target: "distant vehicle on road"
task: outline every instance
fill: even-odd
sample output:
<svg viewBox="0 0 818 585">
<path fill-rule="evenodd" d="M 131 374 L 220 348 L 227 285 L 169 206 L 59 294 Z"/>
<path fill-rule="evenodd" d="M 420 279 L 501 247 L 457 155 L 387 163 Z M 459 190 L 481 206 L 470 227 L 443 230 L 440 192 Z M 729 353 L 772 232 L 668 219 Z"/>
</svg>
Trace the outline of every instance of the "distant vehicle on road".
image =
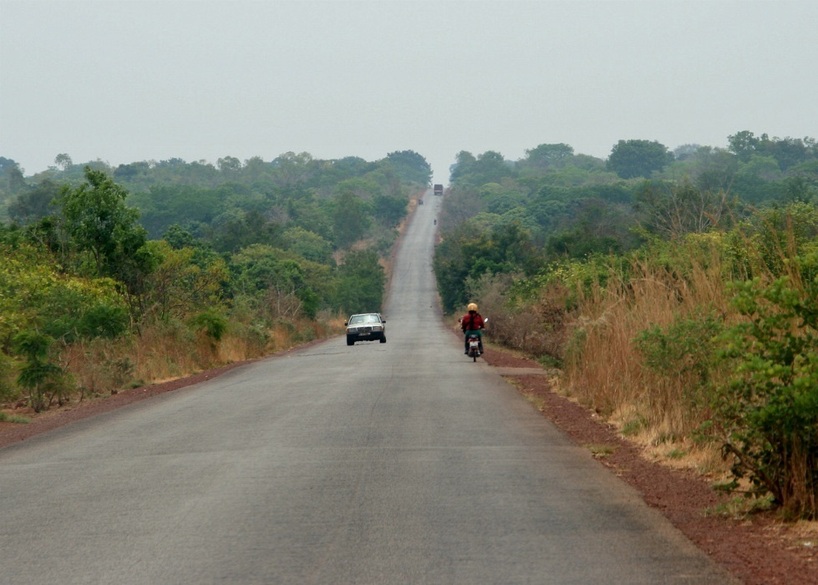
<svg viewBox="0 0 818 585">
<path fill-rule="evenodd" d="M 385 326 L 386 322 L 379 313 L 352 314 L 345 323 L 346 329 L 346 339 L 347 345 L 353 345 L 357 341 L 372 341 L 377 340 L 381 343 L 386 343 Z"/>
<path fill-rule="evenodd" d="M 442 196 L 443 194 L 443 185 L 441 184 L 434 184 L 433 191 L 435 196 Z"/>
</svg>

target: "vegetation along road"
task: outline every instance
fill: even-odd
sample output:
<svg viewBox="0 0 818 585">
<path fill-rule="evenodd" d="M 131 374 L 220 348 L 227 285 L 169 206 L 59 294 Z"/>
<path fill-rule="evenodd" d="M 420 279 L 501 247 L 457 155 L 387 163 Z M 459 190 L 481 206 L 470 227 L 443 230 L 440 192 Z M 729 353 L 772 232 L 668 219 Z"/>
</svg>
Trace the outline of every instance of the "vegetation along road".
<svg viewBox="0 0 818 585">
<path fill-rule="evenodd" d="M 234 369 L 217 378 L 64 427 L 0 450 L 0 581 L 17 584 L 304 583 L 595 583 L 600 584 L 725 583 L 731 580 L 639 496 L 593 461 L 588 451 L 570 443 L 485 363 L 466 360 L 456 339 L 439 323 L 432 268 L 432 251 L 439 200 L 427 196 L 427 204 L 417 208 L 398 251 L 386 308 L 388 343 L 361 343 L 348 348 L 342 337 Z"/>
</svg>

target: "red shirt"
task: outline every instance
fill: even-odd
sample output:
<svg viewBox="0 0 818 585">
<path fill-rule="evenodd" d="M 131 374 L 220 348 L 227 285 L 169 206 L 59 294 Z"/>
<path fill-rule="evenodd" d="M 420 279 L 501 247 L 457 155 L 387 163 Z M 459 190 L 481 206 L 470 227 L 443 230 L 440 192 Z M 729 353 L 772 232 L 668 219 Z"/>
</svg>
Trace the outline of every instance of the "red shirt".
<svg viewBox="0 0 818 585">
<path fill-rule="evenodd" d="M 476 313 L 468 313 L 461 318 L 461 328 L 463 331 L 478 330 L 482 329 L 484 326 L 484 322 L 482 317 L 479 313 L 475 312 Z"/>
</svg>

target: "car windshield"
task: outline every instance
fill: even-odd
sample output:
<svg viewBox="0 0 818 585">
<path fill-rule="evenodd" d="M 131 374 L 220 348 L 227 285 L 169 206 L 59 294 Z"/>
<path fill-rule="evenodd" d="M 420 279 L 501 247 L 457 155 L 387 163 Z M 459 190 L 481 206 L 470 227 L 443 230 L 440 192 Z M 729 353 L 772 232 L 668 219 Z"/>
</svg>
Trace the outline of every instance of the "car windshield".
<svg viewBox="0 0 818 585">
<path fill-rule="evenodd" d="M 354 315 L 350 318 L 349 323 L 351 325 L 370 323 L 380 323 L 379 317 L 375 314 L 363 314 L 361 315 Z"/>
</svg>

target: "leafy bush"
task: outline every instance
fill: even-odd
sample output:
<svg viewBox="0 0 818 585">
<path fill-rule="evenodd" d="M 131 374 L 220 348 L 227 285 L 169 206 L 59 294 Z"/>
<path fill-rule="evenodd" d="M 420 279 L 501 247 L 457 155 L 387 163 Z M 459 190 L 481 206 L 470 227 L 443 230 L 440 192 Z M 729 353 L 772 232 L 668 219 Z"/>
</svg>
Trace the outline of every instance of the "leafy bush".
<svg viewBox="0 0 818 585">
<path fill-rule="evenodd" d="M 17 392 L 13 384 L 13 363 L 12 359 L 0 352 L 0 404 L 17 396 Z"/>
<path fill-rule="evenodd" d="M 642 355 L 646 366 L 663 377 L 679 381 L 678 388 L 688 408 L 698 410 L 706 407 L 706 392 L 710 381 L 712 369 L 716 366 L 715 339 L 723 330 L 723 324 L 711 314 L 698 317 L 679 318 L 666 327 L 654 325 L 642 331 L 635 339 L 635 345 Z"/>
<path fill-rule="evenodd" d="M 723 356 L 735 364 L 734 374 L 729 384 L 722 388 L 717 400 L 718 418 L 724 438 L 725 453 L 734 456 L 733 474 L 738 478 L 748 477 L 756 493 L 770 493 L 791 517 L 818 518 L 818 310 L 818 281 L 803 283 L 796 274 L 766 284 L 757 279 L 737 284 L 735 306 L 747 320 L 732 327 L 724 336 L 725 346 Z"/>
<path fill-rule="evenodd" d="M 30 406 L 38 413 L 48 408 L 56 398 L 61 406 L 70 389 L 70 382 L 64 370 L 49 360 L 49 349 L 53 342 L 52 338 L 36 331 L 29 331 L 19 332 L 14 338 L 13 343 L 18 352 L 25 356 L 27 362 L 20 371 L 17 381 L 19 385 L 27 389 Z"/>
<path fill-rule="evenodd" d="M 124 306 L 99 303 L 89 308 L 82 316 L 77 325 L 77 329 L 80 335 L 87 338 L 101 337 L 104 338 L 114 338 L 126 332 L 129 324 L 129 315 L 127 310 Z"/>
<path fill-rule="evenodd" d="M 221 340 L 228 327 L 228 321 L 224 316 L 214 311 L 210 310 L 201 313 L 197 315 L 192 319 L 191 323 L 195 330 L 203 332 L 212 341 L 217 342 Z"/>
<path fill-rule="evenodd" d="M 93 291 L 76 287 L 72 290 L 64 287 L 55 287 L 48 296 L 46 305 L 40 315 L 43 322 L 43 331 L 54 338 L 70 343 L 80 338 L 89 339 L 97 337 L 113 339 L 126 332 L 130 323 L 130 316 L 127 308 L 121 299 L 95 297 Z"/>
<path fill-rule="evenodd" d="M 350 252 L 346 257 L 343 265 L 339 267 L 339 275 L 337 295 L 337 303 L 343 312 L 347 314 L 362 312 L 380 311 L 384 297 L 386 278 L 383 267 L 379 263 L 377 254 L 371 250 Z"/>
<path fill-rule="evenodd" d="M 98 336 L 110 338 L 123 334 L 130 324 L 127 306 L 122 296 L 117 292 L 115 282 L 108 278 L 88 279 L 62 274 L 59 267 L 41 251 L 27 245 L 14 248 L 0 248 L 5 257 L 0 267 L 0 311 L 4 317 L 0 321 L 0 340 L 7 346 L 16 333 L 29 329 L 39 329 L 53 338 L 72 343 L 78 338 L 90 338 Z"/>
</svg>

